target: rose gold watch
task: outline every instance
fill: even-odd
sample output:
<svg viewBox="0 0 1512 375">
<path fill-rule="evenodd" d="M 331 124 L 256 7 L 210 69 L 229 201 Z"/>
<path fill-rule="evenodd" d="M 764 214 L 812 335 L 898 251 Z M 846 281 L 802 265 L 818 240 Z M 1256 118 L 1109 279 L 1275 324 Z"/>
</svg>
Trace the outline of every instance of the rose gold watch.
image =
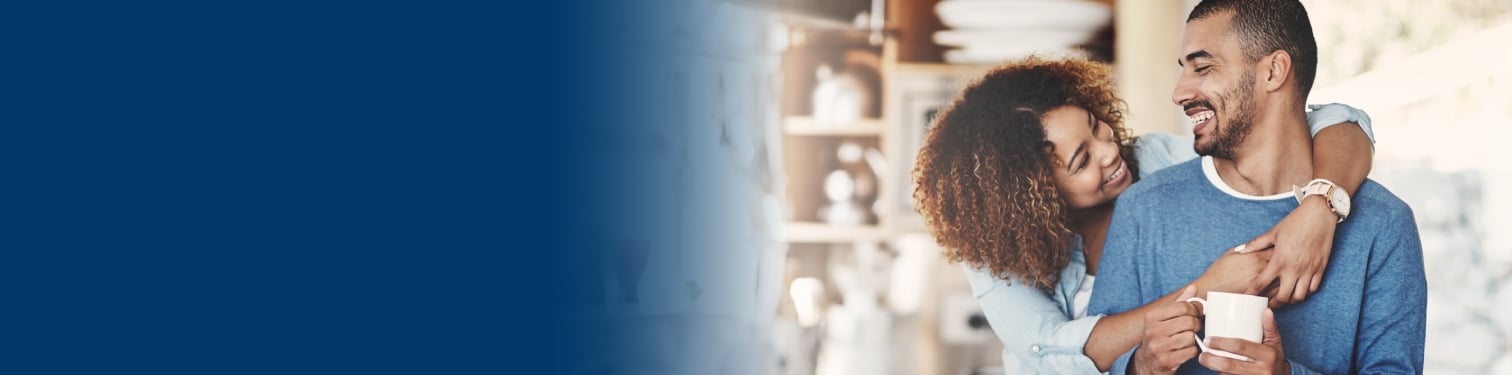
<svg viewBox="0 0 1512 375">
<path fill-rule="evenodd" d="M 1338 222 L 1342 223 L 1350 214 L 1351 204 L 1349 195 L 1341 188 L 1331 181 L 1324 179 L 1314 179 L 1305 186 L 1300 188 L 1294 187 L 1294 192 L 1299 203 L 1300 204 L 1306 197 L 1314 195 L 1320 195 L 1324 197 L 1329 207 L 1338 218 Z"/>
</svg>

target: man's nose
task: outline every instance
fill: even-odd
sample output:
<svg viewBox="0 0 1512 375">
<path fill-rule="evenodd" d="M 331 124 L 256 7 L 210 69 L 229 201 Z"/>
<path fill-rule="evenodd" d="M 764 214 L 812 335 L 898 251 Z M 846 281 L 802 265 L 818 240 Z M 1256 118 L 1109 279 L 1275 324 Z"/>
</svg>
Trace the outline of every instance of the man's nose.
<svg viewBox="0 0 1512 375">
<path fill-rule="evenodd" d="M 1196 96 L 1195 83 L 1195 79 L 1191 79 L 1189 75 L 1184 72 L 1178 81 L 1173 91 L 1172 98 L 1173 103 L 1179 106 L 1184 106 L 1186 102 L 1193 100 Z"/>
</svg>

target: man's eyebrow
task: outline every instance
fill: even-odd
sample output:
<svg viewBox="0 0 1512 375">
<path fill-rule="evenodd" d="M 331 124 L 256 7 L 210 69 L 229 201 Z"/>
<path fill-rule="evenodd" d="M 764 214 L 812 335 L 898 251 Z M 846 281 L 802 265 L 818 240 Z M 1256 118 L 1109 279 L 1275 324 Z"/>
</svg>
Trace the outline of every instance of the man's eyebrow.
<svg viewBox="0 0 1512 375">
<path fill-rule="evenodd" d="M 1205 50 L 1199 50 L 1188 54 L 1184 57 L 1184 61 L 1189 62 L 1199 58 L 1214 58 L 1211 54 Z M 1184 67 L 1183 59 L 1178 59 L 1178 65 Z"/>
</svg>

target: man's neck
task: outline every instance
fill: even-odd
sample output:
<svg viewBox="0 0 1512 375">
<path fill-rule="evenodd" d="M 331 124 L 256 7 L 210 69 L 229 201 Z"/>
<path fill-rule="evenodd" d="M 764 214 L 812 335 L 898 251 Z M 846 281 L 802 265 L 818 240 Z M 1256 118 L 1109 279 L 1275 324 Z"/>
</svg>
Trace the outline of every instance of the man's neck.
<svg viewBox="0 0 1512 375">
<path fill-rule="evenodd" d="M 1298 107 L 1294 110 L 1279 109 L 1268 113 L 1257 114 L 1252 130 L 1241 145 L 1235 148 L 1232 160 L 1214 157 L 1214 164 L 1219 175 L 1228 186 L 1241 193 L 1259 196 L 1268 196 L 1292 191 L 1292 186 L 1305 184 L 1313 176 L 1312 155 L 1312 141 L 1304 112 Z"/>
</svg>

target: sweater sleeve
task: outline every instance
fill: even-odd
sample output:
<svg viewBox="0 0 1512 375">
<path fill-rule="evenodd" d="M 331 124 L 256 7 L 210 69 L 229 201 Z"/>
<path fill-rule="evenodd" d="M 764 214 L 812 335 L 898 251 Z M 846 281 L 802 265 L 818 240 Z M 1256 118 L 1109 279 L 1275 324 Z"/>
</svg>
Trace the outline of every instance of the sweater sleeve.
<svg viewBox="0 0 1512 375">
<path fill-rule="evenodd" d="M 1364 298 L 1354 353 L 1358 373 L 1397 373 L 1414 374 L 1423 372 L 1426 326 L 1425 322 L 1427 300 L 1426 279 L 1420 238 L 1411 210 L 1403 204 L 1388 224 L 1393 228 L 1383 231 L 1372 247 L 1366 275 Z"/>
</svg>

